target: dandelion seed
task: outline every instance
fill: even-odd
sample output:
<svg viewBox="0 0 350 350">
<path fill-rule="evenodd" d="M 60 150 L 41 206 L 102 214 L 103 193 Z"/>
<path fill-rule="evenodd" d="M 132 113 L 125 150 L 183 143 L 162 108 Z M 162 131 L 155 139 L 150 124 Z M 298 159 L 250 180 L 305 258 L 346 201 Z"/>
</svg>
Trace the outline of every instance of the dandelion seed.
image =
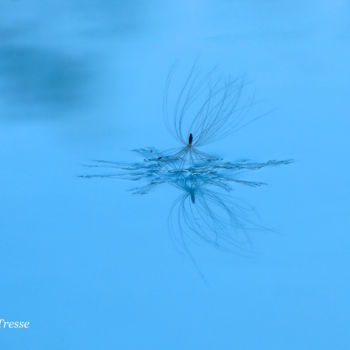
<svg viewBox="0 0 350 350">
<path fill-rule="evenodd" d="M 143 182 L 130 190 L 134 194 L 146 194 L 162 185 L 169 185 L 178 189 L 182 193 L 172 206 L 169 216 L 169 227 L 176 243 L 188 255 L 200 274 L 204 277 L 190 251 L 189 244 L 193 242 L 203 242 L 225 251 L 237 250 L 246 251 L 250 246 L 249 231 L 253 229 L 265 230 L 262 226 L 255 224 L 250 218 L 252 208 L 233 198 L 230 192 L 240 185 L 255 187 L 266 185 L 259 181 L 249 181 L 244 178 L 245 173 L 265 168 L 291 164 L 294 160 L 270 160 L 266 162 L 256 162 L 245 159 L 237 161 L 226 161 L 219 157 L 203 152 L 201 147 L 224 137 L 242 128 L 258 118 L 246 118 L 246 113 L 252 105 L 252 100 L 242 103 L 243 89 L 246 81 L 242 78 L 224 80 L 217 77 L 215 68 L 203 76 L 194 64 L 178 95 L 173 102 L 170 115 L 169 110 L 171 97 L 169 92 L 171 73 L 168 78 L 164 102 L 164 113 L 167 127 L 182 147 L 159 152 L 155 147 L 138 148 L 133 151 L 143 158 L 135 163 L 127 163 L 99 160 L 94 161 L 88 168 L 97 168 L 101 173 L 84 175 L 84 178 L 124 179 L 138 183 Z"/>
</svg>

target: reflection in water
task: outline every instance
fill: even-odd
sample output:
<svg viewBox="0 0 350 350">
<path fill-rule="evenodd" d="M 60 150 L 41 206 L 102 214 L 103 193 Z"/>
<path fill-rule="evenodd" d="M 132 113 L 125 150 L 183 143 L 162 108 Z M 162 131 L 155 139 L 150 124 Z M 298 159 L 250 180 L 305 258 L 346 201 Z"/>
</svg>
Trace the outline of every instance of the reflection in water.
<svg viewBox="0 0 350 350">
<path fill-rule="evenodd" d="M 251 218 L 252 208 L 241 201 L 232 197 L 230 192 L 240 185 L 257 187 L 265 183 L 245 179 L 243 174 L 264 168 L 290 164 L 293 160 L 271 160 L 264 162 L 255 162 L 244 159 L 232 162 L 203 152 L 200 147 L 242 128 L 257 118 L 247 120 L 246 114 L 253 104 L 250 98 L 248 103 L 242 100 L 244 84 L 243 79 L 223 80 L 218 78 L 215 69 L 204 75 L 199 74 L 195 64 L 173 102 L 171 116 L 166 112 L 169 108 L 169 80 L 164 105 L 167 126 L 170 131 L 182 145 L 179 149 L 160 151 L 152 147 L 133 150 L 143 158 L 140 162 L 128 163 L 98 160 L 86 167 L 99 169 L 99 174 L 89 174 L 80 176 L 86 178 L 115 178 L 144 183 L 130 190 L 135 194 L 146 194 L 160 185 L 169 185 L 179 190 L 181 194 L 171 208 L 169 219 L 170 228 L 177 246 L 187 254 L 200 272 L 197 264 L 188 247 L 190 243 L 204 242 L 223 250 L 250 252 L 248 230 L 261 229 Z"/>
<path fill-rule="evenodd" d="M 83 178 L 90 178 L 125 179 L 137 182 L 145 182 L 142 185 L 132 188 L 131 192 L 135 194 L 146 194 L 160 185 L 171 185 L 182 193 L 175 201 L 170 211 L 169 220 L 170 229 L 176 245 L 180 250 L 188 255 L 200 273 L 198 266 L 188 247 L 189 243 L 204 242 L 214 246 L 221 250 L 249 253 L 250 249 L 249 230 L 263 229 L 251 220 L 252 208 L 238 199 L 232 197 L 230 192 L 234 190 L 236 185 L 242 185 L 256 187 L 266 184 L 262 182 L 245 180 L 242 176 L 246 172 L 257 170 L 264 168 L 290 164 L 292 160 L 257 162 L 253 162 L 246 160 L 231 162 L 209 155 L 189 167 L 183 167 L 183 159 L 158 151 L 153 148 L 136 149 L 135 151 L 145 157 L 141 162 L 127 163 L 98 160 L 86 167 L 93 168 L 99 168 L 99 174 L 82 175 Z"/>
</svg>

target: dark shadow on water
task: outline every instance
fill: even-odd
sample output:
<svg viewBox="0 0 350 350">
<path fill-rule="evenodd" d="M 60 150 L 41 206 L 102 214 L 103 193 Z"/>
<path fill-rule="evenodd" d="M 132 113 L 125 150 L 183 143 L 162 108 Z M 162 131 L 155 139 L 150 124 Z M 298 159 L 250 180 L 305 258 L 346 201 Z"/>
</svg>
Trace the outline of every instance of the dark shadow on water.
<svg viewBox="0 0 350 350">
<path fill-rule="evenodd" d="M 66 54 L 55 51 L 26 46 L 6 45 L 1 47 L 0 52 L 0 83 L 1 99 L 13 105 L 13 108 L 21 110 L 30 107 L 44 107 L 53 112 L 70 109 L 77 106 L 82 102 L 85 88 L 89 79 L 89 75 L 85 64 L 79 60 L 73 58 Z"/>
<path fill-rule="evenodd" d="M 55 0 L 45 3 L 35 0 L 30 2 L 20 1 L 6 1 L 0 5 L 0 105 L 1 109 L 0 120 L 45 120 L 61 118 L 62 116 L 83 115 L 80 108 L 84 108 L 91 102 L 101 99 L 100 90 L 95 88 L 98 83 L 98 79 L 106 73 L 106 65 L 97 63 L 106 58 L 110 59 L 121 40 L 135 34 L 144 35 L 150 26 L 149 17 L 150 4 L 141 1 L 103 0 L 80 0 L 65 3 Z M 91 85 L 92 80 L 97 81 L 95 86 Z"/>
</svg>

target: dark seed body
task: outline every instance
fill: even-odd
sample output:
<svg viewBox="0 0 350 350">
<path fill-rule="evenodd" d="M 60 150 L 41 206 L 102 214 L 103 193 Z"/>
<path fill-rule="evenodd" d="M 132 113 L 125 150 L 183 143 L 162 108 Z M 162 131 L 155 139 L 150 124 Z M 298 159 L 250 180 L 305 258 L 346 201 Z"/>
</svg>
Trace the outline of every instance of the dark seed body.
<svg viewBox="0 0 350 350">
<path fill-rule="evenodd" d="M 189 145 L 192 145 L 193 137 L 192 133 L 190 133 L 189 138 L 189 142 L 188 140 Z"/>
</svg>

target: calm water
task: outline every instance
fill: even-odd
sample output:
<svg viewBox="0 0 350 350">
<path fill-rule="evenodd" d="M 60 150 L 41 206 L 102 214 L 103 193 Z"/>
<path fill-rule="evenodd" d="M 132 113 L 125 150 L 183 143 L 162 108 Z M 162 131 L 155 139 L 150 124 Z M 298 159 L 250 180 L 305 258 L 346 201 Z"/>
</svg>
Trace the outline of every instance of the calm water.
<svg viewBox="0 0 350 350">
<path fill-rule="evenodd" d="M 348 330 L 350 319 L 349 277 L 350 249 L 348 134 L 350 53 L 349 2 L 329 1 L 279 3 L 270 1 L 96 1 L 7 1 L 0 3 L 0 157 L 1 161 L 0 252 L 2 271 L 0 282 L 0 319 L 31 321 L 30 330 L 0 330 L 0 343 L 4 349 L 255 349 L 348 349 L 350 345 Z M 171 66 L 177 61 L 179 77 L 183 78 L 196 57 L 202 70 L 210 70 L 216 63 L 224 75 L 245 75 L 257 100 L 252 116 L 267 113 L 265 117 L 204 149 L 228 160 L 249 159 L 260 162 L 272 159 L 295 159 L 295 163 L 281 167 L 264 169 L 249 176 L 249 180 L 268 182 L 268 186 L 254 188 L 237 186 L 232 196 L 254 207 L 257 221 L 272 230 L 255 230 L 249 234 L 254 256 L 221 252 L 208 244 L 193 244 L 191 251 L 207 280 L 205 284 L 188 257 L 177 250 L 168 229 L 169 211 L 181 192 L 173 186 L 160 186 L 146 195 L 134 195 L 127 191 L 136 184 L 115 179 L 83 179 L 76 177 L 87 170 L 82 166 L 96 159 L 131 162 L 140 160 L 132 149 L 151 146 L 161 149 L 176 147 L 177 143 L 167 132 L 162 119 L 162 104 L 166 78 Z"/>
</svg>

